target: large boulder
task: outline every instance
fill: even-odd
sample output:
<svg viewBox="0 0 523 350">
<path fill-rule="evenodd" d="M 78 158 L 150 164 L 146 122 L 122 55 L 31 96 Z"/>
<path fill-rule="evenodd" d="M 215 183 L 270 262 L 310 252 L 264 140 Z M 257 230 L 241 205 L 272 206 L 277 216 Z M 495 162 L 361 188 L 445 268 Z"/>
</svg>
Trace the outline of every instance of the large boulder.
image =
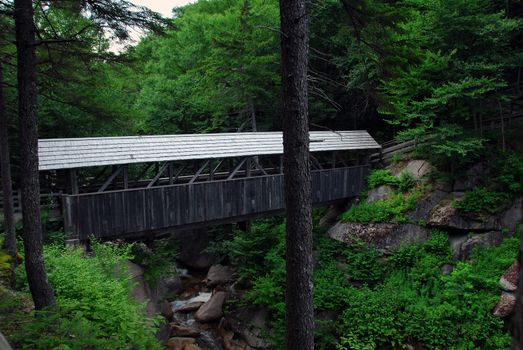
<svg viewBox="0 0 523 350">
<path fill-rule="evenodd" d="M 178 312 L 187 313 L 195 311 L 199 309 L 204 303 L 203 301 L 198 302 L 198 301 L 194 302 L 188 303 L 175 310 Z"/>
<path fill-rule="evenodd" d="M 235 269 L 231 267 L 218 264 L 211 266 L 207 274 L 206 280 L 206 284 L 210 287 L 216 287 L 214 286 L 225 284 L 233 280 L 235 273 Z"/>
<path fill-rule="evenodd" d="M 436 189 L 425 196 L 418 201 L 415 208 L 406 214 L 412 222 L 427 221 L 431 212 L 439 203 L 447 198 L 449 195 L 446 191 Z"/>
<path fill-rule="evenodd" d="M 500 279 L 499 283 L 503 290 L 510 292 L 514 292 L 517 290 L 519 277 L 519 269 L 520 267 L 519 260 L 516 259 L 512 265 L 508 268 Z"/>
<path fill-rule="evenodd" d="M 224 320 L 223 325 L 228 329 L 239 335 L 250 347 L 258 349 L 268 349 L 271 345 L 267 340 L 263 338 L 263 330 L 266 329 L 266 325 L 269 315 L 267 310 L 262 308 L 250 306 L 248 307 L 240 308 L 230 312 Z"/>
<path fill-rule="evenodd" d="M 499 317 L 503 318 L 507 317 L 511 315 L 515 307 L 516 303 L 516 297 L 514 293 L 502 291 L 501 295 L 500 300 L 494 308 L 493 315 Z"/>
<path fill-rule="evenodd" d="M 161 314 L 169 321 L 171 321 L 173 319 L 174 313 L 171 303 L 167 302 L 169 301 L 164 300 L 161 304 Z"/>
<path fill-rule="evenodd" d="M 424 177 L 431 171 L 432 171 L 432 167 L 430 163 L 425 160 L 410 160 L 407 164 L 405 168 L 405 171 L 409 173 L 413 178 L 414 180 L 418 181 L 422 179 Z"/>
<path fill-rule="evenodd" d="M 503 234 L 499 231 L 492 231 L 473 235 L 467 238 L 461 245 L 458 252 L 453 253 L 456 259 L 465 260 L 469 259 L 474 248 L 474 247 L 479 246 L 488 247 L 497 246 L 502 243 L 504 238 Z"/>
<path fill-rule="evenodd" d="M 523 219 L 523 198 L 519 197 L 514 200 L 508 209 L 501 213 L 496 215 L 484 215 L 463 213 L 461 210 L 454 208 L 453 202 L 462 198 L 464 193 L 454 192 L 447 196 L 442 198 L 439 203 L 427 203 L 427 205 L 423 205 L 421 200 L 419 207 L 422 206 L 428 207 L 432 204 L 433 207 L 427 215 L 426 223 L 430 226 L 446 229 L 454 230 L 475 231 L 500 231 L 504 229 L 514 232 L 517 226 Z M 413 216 L 420 219 L 423 214 L 418 214 Z"/>
<path fill-rule="evenodd" d="M 133 287 L 130 294 L 131 298 L 142 304 L 147 303 L 146 307 L 147 315 L 152 318 L 154 315 L 160 311 L 160 309 L 156 303 L 152 301 L 152 296 L 153 294 L 150 287 L 145 282 L 143 278 L 143 274 L 145 273 L 145 269 L 139 265 L 127 260 L 124 263 L 125 267 L 124 268 L 128 271 Z M 116 267 L 119 274 L 122 267 L 121 265 Z"/>
<path fill-rule="evenodd" d="M 227 296 L 227 292 L 219 291 L 212 295 L 210 299 L 199 308 L 196 312 L 194 316 L 197 321 L 202 322 L 209 322 L 217 320 L 223 316 L 223 312 L 222 308 Z"/>
<path fill-rule="evenodd" d="M 519 197 L 514 200 L 509 208 L 504 212 L 500 216 L 500 225 L 503 229 L 507 229 L 512 232 L 516 230 L 518 224 L 523 222 L 523 197 Z"/>
<path fill-rule="evenodd" d="M 428 215 L 427 224 L 431 226 L 446 229 L 473 231 L 498 231 L 502 229 L 501 225 L 497 217 L 491 216 L 485 217 L 477 215 L 463 215 L 458 209 L 454 208 L 452 199 L 447 198 L 434 207 Z M 460 198 L 463 194 L 453 193 L 452 198 Z"/>
<path fill-rule="evenodd" d="M 484 163 L 476 163 L 463 174 L 463 176 L 454 181 L 453 187 L 453 191 L 459 192 L 463 192 L 474 188 L 480 185 L 485 177 L 490 171 L 489 167 Z"/>
<path fill-rule="evenodd" d="M 320 226 L 325 226 L 334 224 L 336 222 L 339 215 L 344 212 L 345 208 L 345 204 L 335 204 L 330 206 L 327 212 L 323 216 L 320 220 L 319 223 Z"/>
<path fill-rule="evenodd" d="M 356 240 L 365 242 L 374 245 L 377 249 L 386 253 L 390 252 L 405 243 L 423 242 L 429 238 L 430 230 L 420 226 L 406 223 L 401 224 L 389 223 L 374 223 L 366 224 L 347 222 L 339 222 L 328 231 L 328 236 L 334 239 L 350 245 Z"/>
<path fill-rule="evenodd" d="M 382 185 L 375 188 L 371 189 L 367 192 L 367 197 L 366 201 L 369 203 L 372 203 L 380 200 L 387 199 L 394 191 L 392 187 L 388 185 Z"/>
<path fill-rule="evenodd" d="M 191 349 L 191 345 L 196 345 L 196 341 L 194 338 L 184 337 L 173 337 L 168 340 L 167 345 L 167 349 L 172 350 L 187 350 L 187 348 Z"/>
<path fill-rule="evenodd" d="M 195 338 L 199 336 L 201 332 L 197 329 L 185 326 L 180 325 L 175 323 L 171 323 L 170 326 L 170 337 L 186 337 Z"/>
<path fill-rule="evenodd" d="M 9 344 L 1 332 L 0 333 L 0 349 L 3 350 L 12 350 L 11 346 Z"/>
<path fill-rule="evenodd" d="M 174 236 L 180 243 L 180 251 L 177 257 L 178 260 L 184 264 L 195 269 L 207 269 L 218 261 L 218 257 L 215 255 L 205 251 L 212 239 L 212 237 L 208 230 L 203 229 L 199 230 L 174 232 Z"/>
</svg>

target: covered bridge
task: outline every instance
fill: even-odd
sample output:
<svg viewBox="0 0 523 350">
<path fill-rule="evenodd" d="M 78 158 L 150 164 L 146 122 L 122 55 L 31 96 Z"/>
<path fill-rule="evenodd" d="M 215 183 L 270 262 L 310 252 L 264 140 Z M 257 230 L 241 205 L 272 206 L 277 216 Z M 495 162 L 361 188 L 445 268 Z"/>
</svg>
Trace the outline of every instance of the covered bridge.
<svg viewBox="0 0 523 350">
<path fill-rule="evenodd" d="M 169 231 L 245 220 L 260 216 L 272 215 L 284 212 L 283 170 L 281 159 L 283 148 L 281 132 L 254 132 L 246 133 L 198 134 L 60 139 L 39 139 L 39 168 L 42 173 L 42 187 L 54 193 L 61 193 L 64 224 L 67 233 L 82 240 L 91 236 L 107 238 L 150 235 Z M 340 201 L 357 195 L 362 189 L 364 178 L 368 171 L 368 154 L 381 148 L 366 131 L 311 131 L 310 142 L 313 189 L 313 203 L 317 205 Z"/>
</svg>

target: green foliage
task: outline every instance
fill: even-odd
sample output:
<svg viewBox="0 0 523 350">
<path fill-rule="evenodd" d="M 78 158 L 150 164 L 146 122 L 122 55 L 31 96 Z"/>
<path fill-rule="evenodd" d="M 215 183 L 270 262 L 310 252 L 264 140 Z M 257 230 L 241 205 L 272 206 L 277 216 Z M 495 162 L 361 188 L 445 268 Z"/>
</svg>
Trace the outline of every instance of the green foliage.
<svg viewBox="0 0 523 350">
<path fill-rule="evenodd" d="M 501 320 L 492 315 L 491 311 L 499 297 L 498 278 L 515 259 L 518 251 L 518 238 L 507 238 L 500 246 L 491 248 L 476 247 L 470 261 L 457 263 L 452 273 L 446 276 L 441 273 L 442 265 L 453 262 L 447 233 L 435 230 L 425 243 L 406 244 L 396 250 L 386 259 L 374 249 L 361 242 L 356 242 L 351 246 L 346 246 L 325 236 L 315 229 L 314 241 L 316 264 L 314 275 L 314 306 L 318 315 L 322 311 L 340 311 L 339 317 L 329 321 L 319 321 L 316 333 L 318 348 L 330 349 L 335 345 L 337 349 L 371 349 L 395 347 L 400 348 L 417 341 L 428 349 L 455 349 L 474 348 L 505 349 L 510 343 L 510 337 Z M 241 274 L 253 283 L 242 302 L 266 307 L 272 314 L 269 333 L 276 349 L 283 347 L 285 261 L 284 256 L 284 231 L 281 221 L 262 221 L 253 225 L 256 234 L 239 232 L 231 239 L 236 243 L 223 242 L 224 246 L 236 248 L 230 252 L 230 257 L 246 263 L 244 272 L 243 265 L 238 265 Z M 261 229 L 266 229 L 270 239 L 260 242 Z M 246 248 L 250 243 L 254 244 L 256 253 L 252 255 Z M 248 258 L 254 258 L 257 262 L 255 271 Z"/>
<path fill-rule="evenodd" d="M 260 220 L 252 225 L 250 232 L 239 230 L 234 231 L 231 239 L 219 242 L 214 242 L 208 250 L 218 254 L 227 258 L 232 264 L 241 268 L 239 272 L 241 277 L 246 278 L 254 278 L 263 274 L 265 264 L 271 262 L 266 260 L 269 246 L 276 252 L 272 254 L 273 257 L 279 253 L 283 254 L 284 250 L 284 235 L 285 227 L 282 218 L 274 218 L 266 220 Z"/>
<path fill-rule="evenodd" d="M 10 338 L 19 349 L 87 349 L 159 349 L 160 347 L 154 335 L 156 328 L 151 320 L 147 319 L 143 306 L 131 299 L 129 295 L 132 285 L 124 261 L 130 258 L 131 245 L 102 244 L 92 241 L 93 255 L 86 257 L 81 249 L 71 249 L 55 245 L 47 246 L 44 253 L 49 280 L 54 289 L 59 309 L 45 312 L 37 317 L 34 322 L 28 323 Z"/>
<path fill-rule="evenodd" d="M 372 349 L 393 346 L 400 348 L 413 341 L 420 341 L 426 349 L 453 349 L 476 348 L 504 349 L 510 346 L 510 336 L 504 327 L 502 321 L 491 314 L 492 309 L 499 297 L 499 288 L 496 283 L 501 273 L 513 262 L 518 250 L 518 239 L 510 238 L 504 241 L 501 246 L 487 249 L 479 248 L 474 251 L 473 259 L 469 262 L 460 262 L 452 273 L 446 276 L 441 274 L 440 267 L 448 260 L 450 251 L 446 235 L 441 232 L 435 232 L 429 241 L 421 245 L 405 246 L 397 250 L 389 259 L 388 273 L 383 282 L 374 288 L 364 287 L 359 288 L 351 287 L 346 299 L 347 307 L 336 324 L 340 337 L 338 349 Z"/>
<path fill-rule="evenodd" d="M 415 185 L 415 181 L 411 174 L 407 171 L 403 171 L 399 176 L 397 185 L 399 192 L 404 193 L 412 189 Z"/>
<path fill-rule="evenodd" d="M 377 169 L 372 171 L 367 178 L 367 183 L 369 188 L 374 188 L 378 187 L 382 185 L 387 185 L 396 186 L 398 182 L 398 179 L 390 174 L 390 171 L 387 169 Z"/>
<path fill-rule="evenodd" d="M 440 166 L 440 168 L 446 168 L 452 173 L 456 171 L 458 167 L 473 161 L 478 157 L 483 149 L 485 140 L 460 126 L 455 124 L 449 124 L 436 128 L 427 138 L 427 146 L 423 146 L 431 151 L 426 152 L 433 163 Z"/>
<path fill-rule="evenodd" d="M 411 10 L 399 26 L 404 30 L 397 33 L 397 41 L 412 47 L 405 57 L 409 64 L 398 59 L 392 74 L 384 80 L 382 88 L 382 103 L 378 109 L 389 118 L 392 124 L 404 126 L 411 135 L 422 135 L 440 125 L 435 131 L 443 136 L 456 133 L 448 127 L 454 129 L 479 116 L 489 117 L 495 115 L 499 96 L 508 94 L 504 90 L 508 84 L 505 72 L 509 72 L 515 67 L 516 61 L 513 57 L 521 57 L 521 48 L 514 49 L 511 41 L 519 35 L 521 26 L 521 19 L 505 15 L 505 8 L 490 0 L 459 1 L 445 0 L 441 1 L 409 1 Z M 436 137 L 434 151 L 440 156 L 461 158 L 467 153 L 475 152 L 482 143 L 464 135 L 456 138 L 457 144 Z"/>
<path fill-rule="evenodd" d="M 374 283 L 382 278 L 383 274 L 383 268 L 380 262 L 381 256 L 376 250 L 376 249 L 362 242 L 354 242 L 351 246 L 351 248 L 346 250 L 346 258 L 348 266 L 348 271 L 352 280 L 355 281 L 367 283 Z"/>
<path fill-rule="evenodd" d="M 414 209 L 417 201 L 423 196 L 425 189 L 421 186 L 405 194 L 398 193 L 396 194 L 392 194 L 389 198 L 370 203 L 363 201 L 350 207 L 347 211 L 340 216 L 341 220 L 345 221 L 362 223 L 381 222 L 387 222 L 391 221 L 404 222 L 409 220 L 404 214 L 408 211 Z M 404 184 L 408 185 L 410 184 L 410 180 L 406 180 Z"/>
<path fill-rule="evenodd" d="M 341 215 L 341 220 L 346 221 L 363 223 L 380 222 L 385 222 L 393 219 L 395 214 L 394 210 L 388 200 L 382 200 L 371 203 L 363 202 L 354 205 L 347 211 Z"/>
<path fill-rule="evenodd" d="M 191 4 L 177 11 L 173 23 L 175 28 L 162 36 L 152 36 L 138 45 L 133 55 L 143 62 L 144 71 L 139 93 L 135 101 L 136 110 L 140 112 L 138 123 L 141 132 L 148 133 L 160 130 L 171 133 L 201 132 L 235 130 L 253 114 L 263 113 L 264 118 L 259 120 L 260 125 L 276 122 L 278 105 L 274 106 L 279 90 L 279 41 L 277 32 L 265 28 L 278 28 L 279 18 L 277 3 L 260 0 L 214 0 Z"/>
<path fill-rule="evenodd" d="M 500 156 L 495 168 L 499 170 L 499 174 L 496 179 L 491 185 L 501 191 L 515 195 L 521 193 L 523 189 L 523 157 L 514 152 L 506 152 Z"/>
<path fill-rule="evenodd" d="M 11 258 L 5 251 L 1 249 L 1 247 L 3 247 L 4 240 L 5 238 L 3 234 L 0 237 L 0 281 L 3 279 L 7 279 L 11 277 L 12 273 Z"/>
<path fill-rule="evenodd" d="M 166 239 L 156 240 L 152 249 L 145 248 L 134 245 L 132 250 L 133 256 L 133 261 L 145 267 L 145 271 L 143 276 L 145 281 L 150 285 L 154 285 L 161 277 L 175 273 L 175 259 L 179 252 L 179 242 L 171 237 Z"/>
<path fill-rule="evenodd" d="M 369 188 L 374 188 L 378 187 L 382 185 L 388 185 L 393 187 L 397 189 L 400 193 L 404 193 L 414 187 L 415 182 L 412 176 L 409 172 L 405 171 L 401 173 L 399 177 L 396 177 L 390 174 L 390 170 L 386 169 L 378 169 L 371 172 L 367 178 L 367 183 Z"/>
<path fill-rule="evenodd" d="M 483 187 L 478 187 L 466 192 L 464 198 L 453 203 L 454 207 L 468 213 L 476 213 L 495 214 L 505 208 L 510 197 L 507 193 L 491 191 Z"/>
</svg>

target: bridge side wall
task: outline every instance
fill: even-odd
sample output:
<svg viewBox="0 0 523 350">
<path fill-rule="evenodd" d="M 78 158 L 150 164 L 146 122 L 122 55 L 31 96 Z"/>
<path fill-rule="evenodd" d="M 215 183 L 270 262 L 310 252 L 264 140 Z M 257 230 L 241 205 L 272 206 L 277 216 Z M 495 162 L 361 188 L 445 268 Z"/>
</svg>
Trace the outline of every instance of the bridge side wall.
<svg viewBox="0 0 523 350">
<path fill-rule="evenodd" d="M 283 175 L 270 175 L 265 176 L 148 188 L 64 196 L 64 214 L 66 231 L 82 240 L 94 236 L 100 238 L 109 238 L 133 233 L 159 230 L 221 220 L 229 218 L 234 222 L 233 218 L 253 216 L 266 212 L 280 211 L 284 209 Z M 340 200 L 356 196 L 362 189 L 364 179 L 368 171 L 368 166 L 352 167 L 312 171 L 313 203 L 318 204 Z"/>
</svg>

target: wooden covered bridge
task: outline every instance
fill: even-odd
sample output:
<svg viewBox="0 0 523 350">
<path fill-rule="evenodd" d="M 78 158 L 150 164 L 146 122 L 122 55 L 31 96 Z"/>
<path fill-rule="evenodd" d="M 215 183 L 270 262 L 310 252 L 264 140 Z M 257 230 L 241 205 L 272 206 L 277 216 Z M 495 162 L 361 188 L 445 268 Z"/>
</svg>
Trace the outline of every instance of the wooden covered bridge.
<svg viewBox="0 0 523 350">
<path fill-rule="evenodd" d="M 61 139 L 39 139 L 39 164 L 42 186 L 52 193 L 60 193 L 60 209 L 63 215 L 66 232 L 81 240 L 94 236 L 100 238 L 140 236 L 224 223 L 238 222 L 256 217 L 278 214 L 284 211 L 283 171 L 281 159 L 283 149 L 281 132 L 256 132 L 250 133 L 200 134 Z M 368 169 L 368 155 L 380 147 L 366 131 L 316 131 L 310 133 L 310 143 L 313 189 L 313 203 L 317 205 L 340 201 L 356 196 L 362 188 Z"/>
</svg>

